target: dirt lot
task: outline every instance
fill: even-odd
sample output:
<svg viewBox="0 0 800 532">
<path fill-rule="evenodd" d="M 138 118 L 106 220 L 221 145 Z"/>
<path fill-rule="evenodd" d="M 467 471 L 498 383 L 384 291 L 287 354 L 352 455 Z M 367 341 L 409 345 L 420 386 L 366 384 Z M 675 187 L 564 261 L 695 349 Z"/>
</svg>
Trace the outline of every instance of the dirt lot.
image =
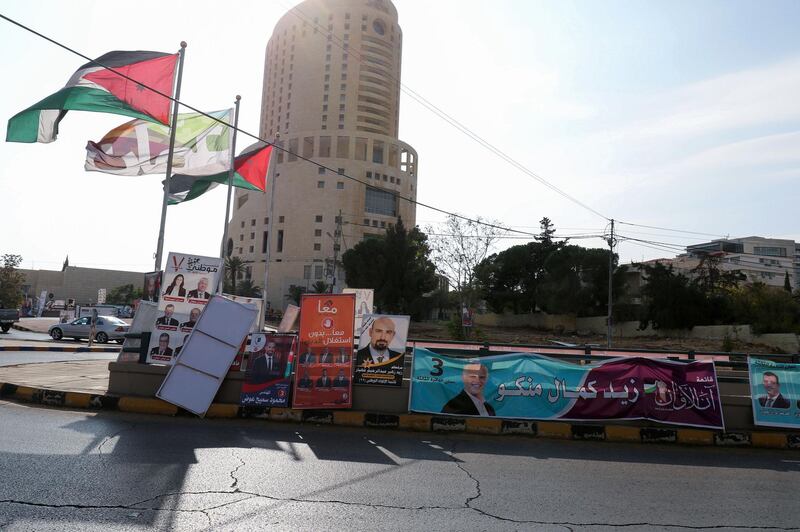
<svg viewBox="0 0 800 532">
<path fill-rule="evenodd" d="M 558 334 L 552 331 L 546 331 L 523 327 L 484 327 L 477 328 L 486 341 L 500 343 L 515 343 L 541 345 L 551 345 L 553 341 L 565 342 L 581 345 L 587 344 L 605 346 L 607 338 L 603 335 L 592 335 Z M 660 349 L 680 351 L 725 351 L 722 340 L 708 339 L 691 339 L 648 337 L 640 338 L 614 338 L 612 346 L 622 348 Z M 411 323 L 409 338 L 416 338 L 452 340 L 445 322 Z M 753 344 L 732 340 L 730 351 L 744 353 L 778 353 L 775 348 L 760 344 Z"/>
</svg>

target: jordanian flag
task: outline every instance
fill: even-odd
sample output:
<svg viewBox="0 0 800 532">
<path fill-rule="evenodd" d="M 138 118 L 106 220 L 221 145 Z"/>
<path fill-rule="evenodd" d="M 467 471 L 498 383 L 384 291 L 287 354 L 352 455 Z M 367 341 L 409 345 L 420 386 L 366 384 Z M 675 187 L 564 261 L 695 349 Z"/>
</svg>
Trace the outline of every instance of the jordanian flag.
<svg viewBox="0 0 800 532">
<path fill-rule="evenodd" d="M 239 188 L 261 191 L 266 191 L 266 177 L 273 147 L 264 143 L 257 143 L 244 150 L 234 161 L 234 171 L 232 185 Z M 175 204 L 194 199 L 213 188 L 218 184 L 227 184 L 229 172 L 225 171 L 209 175 L 201 176 L 192 176 L 184 174 L 174 174 L 170 181 L 169 204 Z"/>
<path fill-rule="evenodd" d="M 86 170 L 119 175 L 133 176 L 147 174 L 165 174 L 169 150 L 170 128 L 162 124 L 137 119 L 125 123 L 108 132 L 98 143 L 90 141 L 87 145 Z M 232 109 L 209 112 L 208 116 L 198 113 L 183 113 L 178 115 L 172 165 L 174 171 L 194 175 L 205 175 L 227 170 L 230 166 L 232 136 L 228 125 L 231 121 Z"/>
<path fill-rule="evenodd" d="M 95 59 L 108 69 L 91 62 L 86 64 L 73 74 L 65 87 L 11 118 L 8 123 L 6 140 L 10 142 L 37 142 L 48 143 L 56 140 L 59 124 L 69 109 L 125 115 L 149 121 L 168 124 L 171 100 L 145 87 L 149 87 L 168 95 L 172 94 L 173 82 L 178 55 L 147 51 L 113 51 Z M 137 82 L 124 78 L 120 74 L 128 76 Z"/>
</svg>

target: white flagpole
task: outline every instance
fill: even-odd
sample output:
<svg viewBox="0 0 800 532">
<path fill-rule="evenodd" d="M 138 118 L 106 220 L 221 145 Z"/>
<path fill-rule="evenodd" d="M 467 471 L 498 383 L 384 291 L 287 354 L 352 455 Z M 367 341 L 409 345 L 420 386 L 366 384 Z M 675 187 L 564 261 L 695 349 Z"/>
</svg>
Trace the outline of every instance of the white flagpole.
<svg viewBox="0 0 800 532">
<path fill-rule="evenodd" d="M 179 104 L 181 86 L 183 65 L 187 43 L 183 40 L 180 44 L 178 74 L 174 96 L 175 102 L 173 102 L 173 113 L 170 131 L 170 141 L 167 161 L 166 176 L 164 183 L 164 191 L 162 203 L 162 208 L 159 233 L 158 237 L 157 250 L 155 256 L 155 270 L 161 270 L 163 251 L 165 227 L 168 202 L 172 168 Z"/>
<path fill-rule="evenodd" d="M 228 236 L 228 228 L 231 205 L 232 193 L 232 183 L 235 170 L 234 165 L 235 161 L 236 143 L 238 128 L 239 108 L 241 96 L 237 95 L 235 101 L 235 108 L 234 125 L 230 157 L 230 166 L 228 174 L 228 184 L 226 208 L 222 241 L 221 245 L 220 256 L 223 260 L 223 274 L 219 279 L 218 293 L 222 295 L 224 286 L 225 272 L 224 261 L 226 256 L 226 252 Z"/>
<path fill-rule="evenodd" d="M 276 135 L 273 144 L 273 148 L 270 157 L 267 184 L 269 188 L 269 217 L 267 245 L 265 259 L 265 268 L 262 292 L 263 296 L 262 315 L 258 318 L 261 320 L 258 331 L 262 331 L 266 320 L 267 304 L 267 286 L 269 277 L 268 273 L 270 262 L 270 252 L 274 238 L 273 230 L 275 214 L 274 211 L 275 185 L 275 171 L 277 163 L 277 157 L 275 145 L 280 135 Z"/>
</svg>

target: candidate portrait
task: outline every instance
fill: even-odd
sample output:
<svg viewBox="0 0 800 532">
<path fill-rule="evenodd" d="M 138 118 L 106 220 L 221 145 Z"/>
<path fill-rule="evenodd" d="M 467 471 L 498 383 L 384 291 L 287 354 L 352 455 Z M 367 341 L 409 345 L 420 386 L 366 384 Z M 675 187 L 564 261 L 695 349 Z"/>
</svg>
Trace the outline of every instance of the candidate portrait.
<svg viewBox="0 0 800 532">
<path fill-rule="evenodd" d="M 758 400 L 761 407 L 767 408 L 786 409 L 790 407 L 790 402 L 781 394 L 780 387 L 780 381 L 778 375 L 772 371 L 763 372 L 762 379 L 762 386 L 765 392 L 765 395 L 760 396 Z"/>
<path fill-rule="evenodd" d="M 465 365 L 462 372 L 462 379 L 463 389 L 454 397 L 448 401 L 442 409 L 442 413 L 463 415 L 486 416 L 495 416 L 495 409 L 484 399 L 484 390 L 488 380 L 489 372 L 488 367 L 475 360 Z"/>
<path fill-rule="evenodd" d="M 356 366 L 365 366 L 382 364 L 401 355 L 401 352 L 390 349 L 389 347 L 395 337 L 397 329 L 396 323 L 392 318 L 385 316 L 381 316 L 374 320 L 368 330 L 369 339 L 369 344 L 357 351 L 356 360 Z"/>
</svg>

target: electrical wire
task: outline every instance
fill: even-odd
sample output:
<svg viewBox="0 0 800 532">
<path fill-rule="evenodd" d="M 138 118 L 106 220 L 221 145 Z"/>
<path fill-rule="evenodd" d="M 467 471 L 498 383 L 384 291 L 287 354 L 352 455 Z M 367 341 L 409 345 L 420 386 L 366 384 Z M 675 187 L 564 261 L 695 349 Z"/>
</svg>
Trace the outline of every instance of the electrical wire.
<svg viewBox="0 0 800 532">
<path fill-rule="evenodd" d="M 232 125 L 193 106 L 160 91 L 96 60 L 1 13 L 1 18 L 41 38 L 113 73 L 161 96 L 178 105 L 182 105 L 195 112 L 291 156 L 376 190 L 381 190 L 410 203 L 469 222 L 511 233 L 533 237 L 540 236 L 534 233 L 483 221 L 479 218 L 472 218 L 418 201 L 394 191 L 384 189 L 344 173 L 282 147 L 279 142 L 270 141 L 243 129 Z M 404 92 L 465 134 L 509 163 L 567 199 L 605 219 L 609 218 L 553 185 L 524 166 L 469 129 L 413 90 L 402 84 L 400 80 L 388 74 L 390 78 L 395 80 Z M 680 233 L 720 237 L 727 238 L 727 236 L 691 231 L 680 230 L 621 221 L 616 223 L 632 226 Z M 365 63 L 359 52 L 344 48 L 337 42 L 337 46 L 349 54 L 353 54 L 360 63 Z M 309 21 L 296 6 L 289 11 L 307 22 Z M 631 238 L 624 238 L 631 241 L 650 242 Z M 590 238 L 582 236 L 571 236 L 565 238 Z M 324 30 L 318 23 L 310 23 Z M 327 34 L 333 38 L 332 31 Z"/>
<path fill-rule="evenodd" d="M 375 186 L 370 183 L 354 177 L 318 162 L 312 159 L 293 152 L 283 147 L 276 141 L 270 141 L 250 132 L 226 122 L 195 107 L 160 91 L 148 85 L 126 75 L 91 58 L 0 13 L 0 17 L 23 29 L 56 45 L 78 56 L 142 87 L 170 100 L 177 105 L 181 105 L 203 116 L 287 154 L 343 177 L 364 185 L 370 188 L 388 193 L 407 202 L 453 217 L 461 219 L 465 221 L 500 230 L 524 235 L 537 236 L 533 233 L 514 229 L 483 221 L 479 218 L 472 218 L 418 201 L 394 191 L 388 190 Z"/>
<path fill-rule="evenodd" d="M 723 235 L 700 232 L 674 229 L 667 228 L 656 226 L 647 225 L 639 224 L 617 220 L 616 223 L 632 226 L 653 229 L 666 231 L 673 232 L 707 236 L 723 238 L 728 238 L 728 235 Z"/>
</svg>

